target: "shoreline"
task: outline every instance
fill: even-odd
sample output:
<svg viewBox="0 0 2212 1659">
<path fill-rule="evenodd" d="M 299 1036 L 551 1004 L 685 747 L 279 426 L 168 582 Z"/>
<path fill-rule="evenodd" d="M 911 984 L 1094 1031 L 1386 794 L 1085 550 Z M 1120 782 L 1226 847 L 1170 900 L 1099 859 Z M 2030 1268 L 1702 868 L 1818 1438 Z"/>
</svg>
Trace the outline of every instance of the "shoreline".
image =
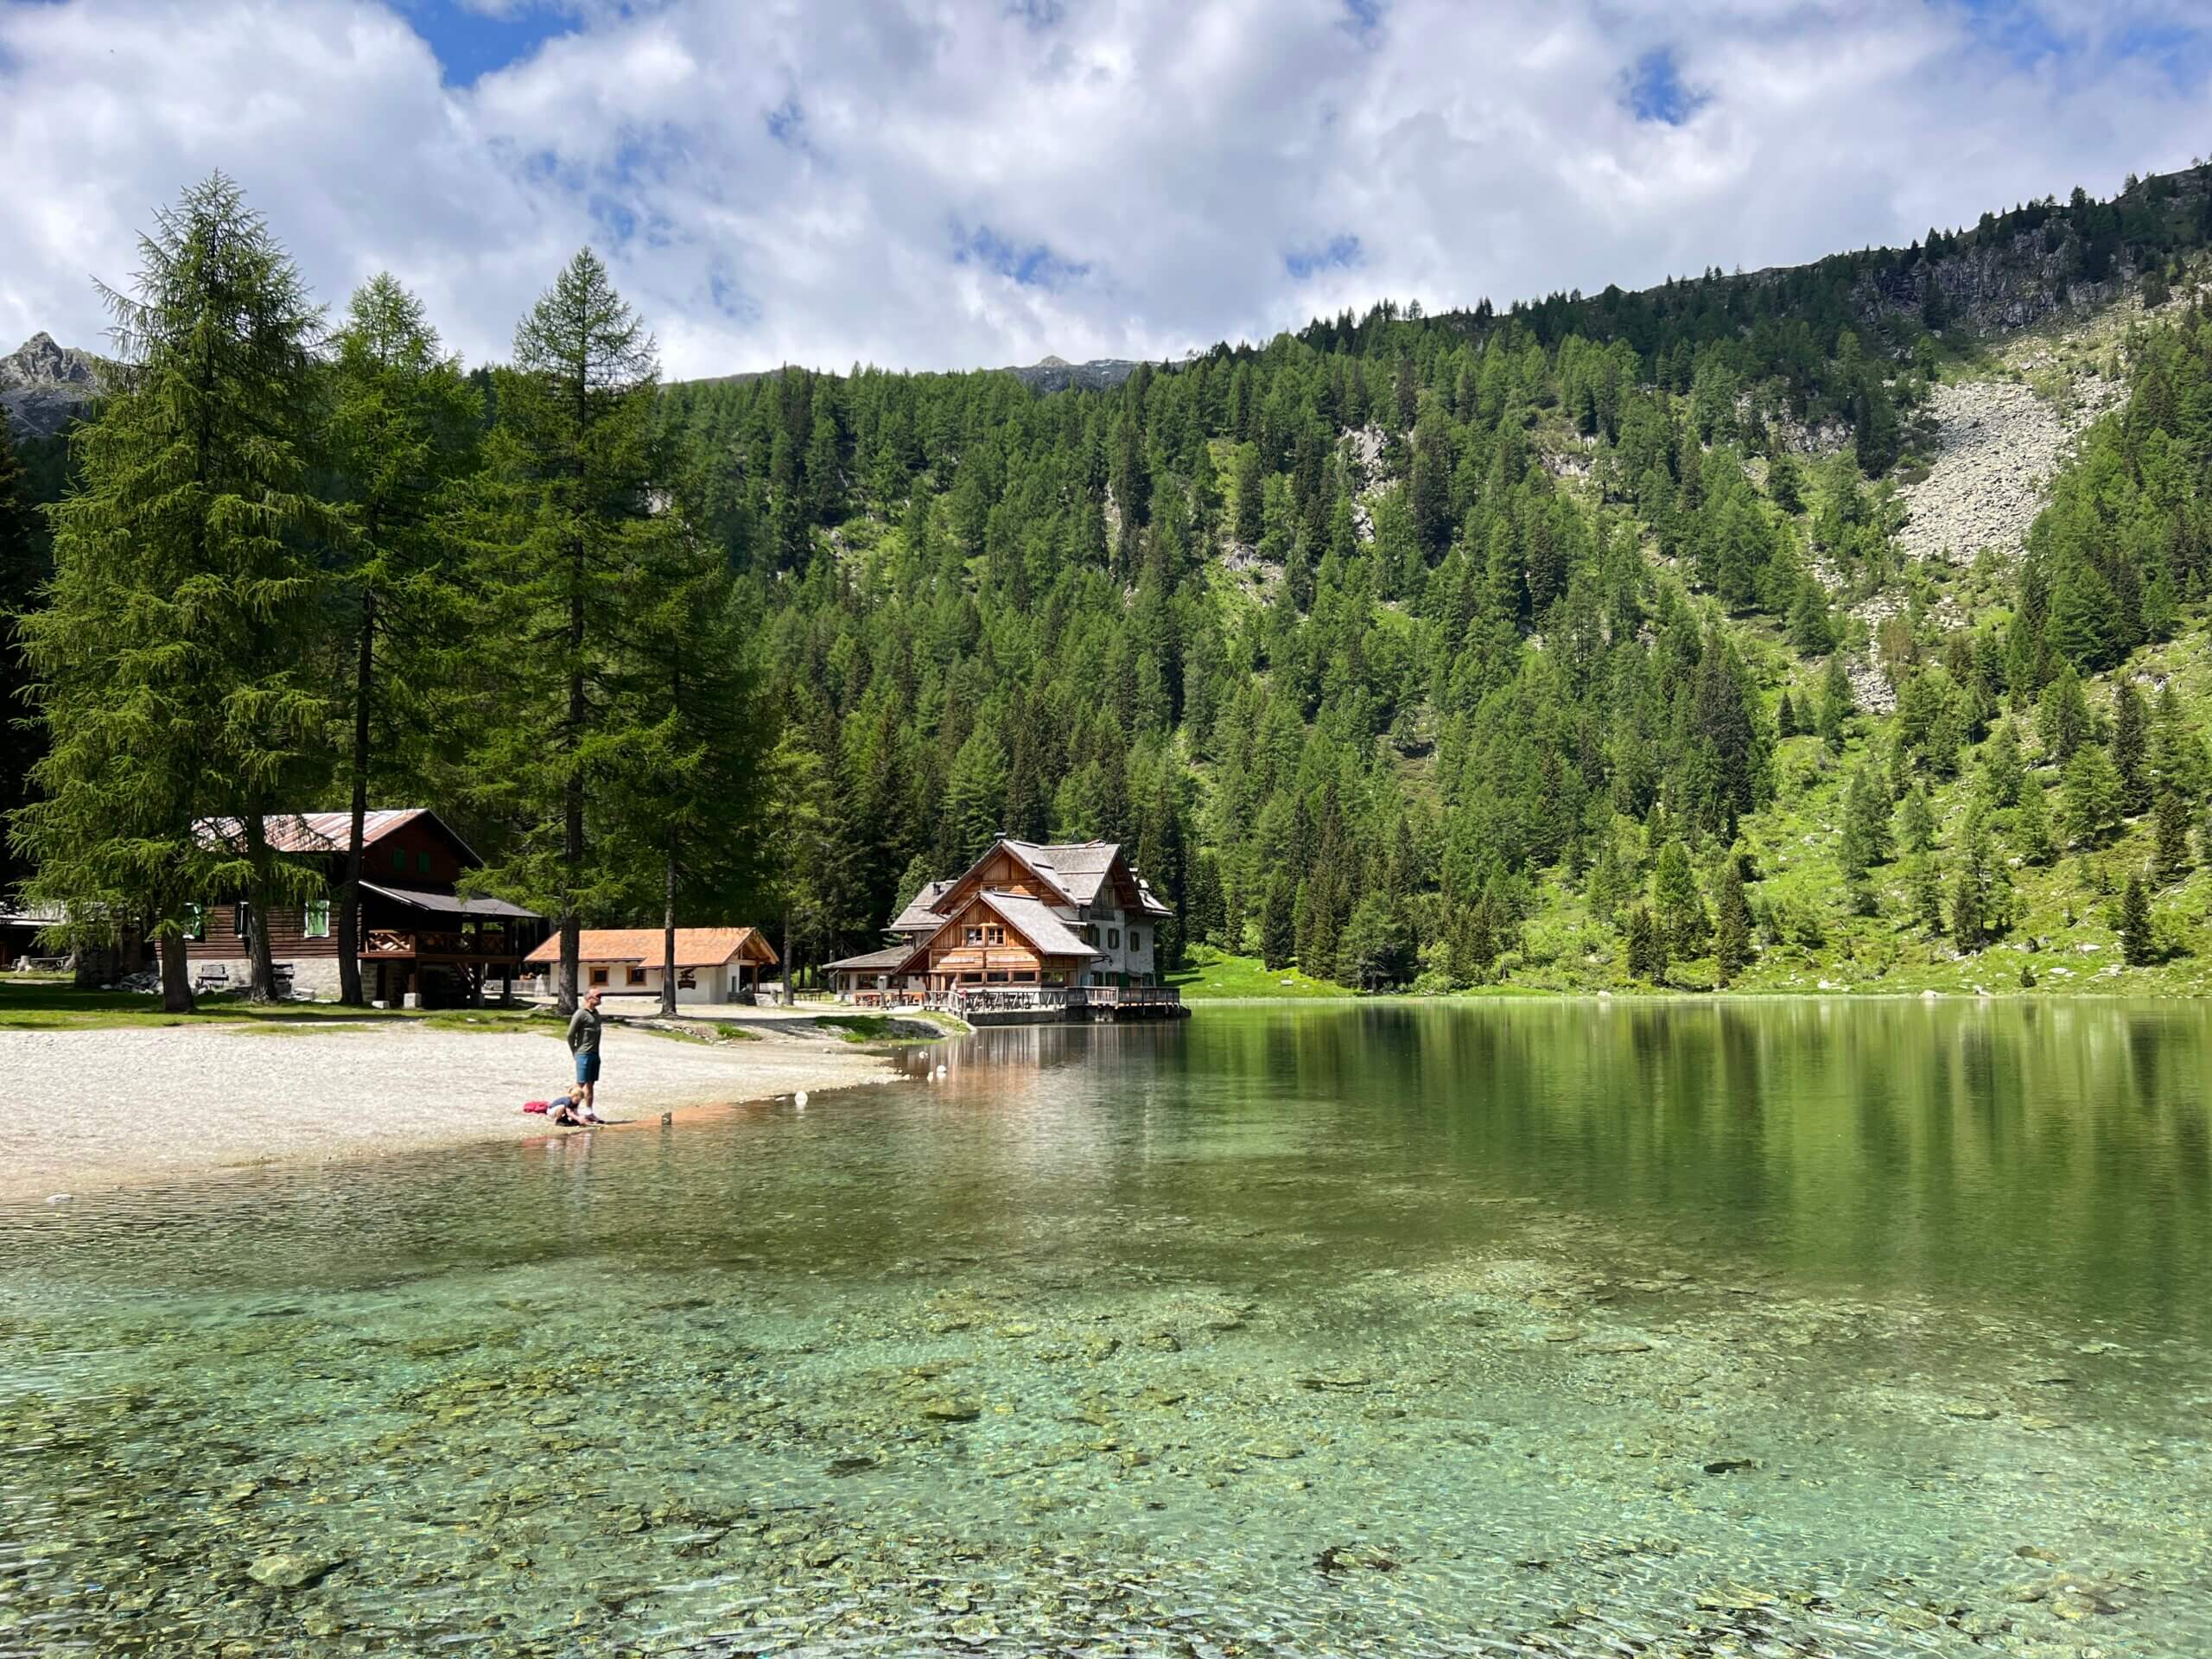
<svg viewBox="0 0 2212 1659">
<path fill-rule="evenodd" d="M 439 1031 L 375 1024 L 284 1028 L 247 1026 L 0 1032 L 0 1073 L 22 1106 L 0 1128 L 0 1208 L 29 1208 L 119 1191 L 502 1143 L 528 1145 L 597 1130 L 558 1128 L 519 1110 L 524 1100 L 546 1097 L 569 1074 L 567 1049 L 558 1033 Z M 897 1081 L 905 1074 L 893 1056 L 829 1036 L 762 1035 L 753 1041 L 710 1046 L 610 1026 L 601 1095 L 609 1131 L 658 1125 L 664 1112 L 681 1121 L 791 1095 Z"/>
</svg>

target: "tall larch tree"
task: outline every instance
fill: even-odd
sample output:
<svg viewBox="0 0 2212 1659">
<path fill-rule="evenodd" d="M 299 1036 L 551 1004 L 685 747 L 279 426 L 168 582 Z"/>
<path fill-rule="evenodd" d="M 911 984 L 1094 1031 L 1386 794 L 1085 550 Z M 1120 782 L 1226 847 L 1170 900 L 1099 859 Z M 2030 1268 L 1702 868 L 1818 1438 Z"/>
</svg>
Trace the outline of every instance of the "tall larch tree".
<svg viewBox="0 0 2212 1659">
<path fill-rule="evenodd" d="M 395 790 L 414 798 L 439 781 L 440 762 L 456 750 L 465 728 L 468 627 L 464 496 L 480 463 L 483 399 L 427 321 L 420 302 L 389 274 L 378 275 L 355 292 L 334 344 L 328 428 L 331 464 L 351 534 L 343 542 L 338 575 L 346 641 L 341 673 L 351 729 L 344 770 L 350 823 L 335 925 L 342 1002 L 357 1006 L 364 1001 L 359 956 L 365 818 L 372 799 Z"/>
<path fill-rule="evenodd" d="M 181 1012 L 193 1004 L 184 945 L 205 899 L 234 894 L 246 901 L 253 995 L 276 994 L 266 918 L 280 903 L 315 897 L 321 877 L 271 850 L 266 817 L 305 804 L 327 772 L 329 705 L 320 649 L 328 586 L 315 554 L 343 528 L 309 490 L 310 443 L 324 414 L 316 352 L 322 322 L 288 255 L 232 181 L 219 174 L 188 189 L 140 242 L 141 265 L 130 293 L 102 289 L 114 316 L 122 384 L 78 438 L 79 482 L 54 512 L 56 575 L 48 607 L 24 620 L 22 639 L 49 748 L 34 777 L 41 798 L 19 810 L 12 825 L 17 849 L 36 864 L 32 898 L 63 907 L 83 932 L 108 938 L 141 928 L 160 945 L 164 1007 Z"/>
<path fill-rule="evenodd" d="M 580 251 L 517 327 L 512 365 L 494 377 L 499 419 L 490 438 L 490 460 L 502 486 L 502 547 L 489 566 L 482 593 L 487 625 L 505 640 L 505 716 L 491 724 L 478 753 L 486 806 L 506 821 L 506 849 L 482 874 L 485 882 L 556 917 L 559 940 L 557 1005 L 569 1012 L 577 1001 L 579 936 L 584 917 L 617 911 L 625 895 L 623 861 L 592 843 L 593 805 L 620 775 L 638 736 L 621 692 L 626 673 L 625 607 L 633 600 L 641 536 L 652 535 L 658 365 L 653 341 L 589 248 Z"/>
</svg>

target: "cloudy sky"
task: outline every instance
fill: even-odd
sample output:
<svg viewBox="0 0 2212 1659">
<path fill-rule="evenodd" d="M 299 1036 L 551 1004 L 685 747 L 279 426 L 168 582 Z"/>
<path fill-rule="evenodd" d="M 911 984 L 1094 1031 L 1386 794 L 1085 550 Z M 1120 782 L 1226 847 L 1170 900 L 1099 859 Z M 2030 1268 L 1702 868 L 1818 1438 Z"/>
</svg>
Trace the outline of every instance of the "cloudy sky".
<svg viewBox="0 0 2212 1659">
<path fill-rule="evenodd" d="M 2198 0 L 0 0 L 0 352 L 37 329 L 97 347 L 105 321 L 92 279 L 126 283 L 152 209 L 213 168 L 236 175 L 328 300 L 386 268 L 421 292 L 451 345 L 473 360 L 504 354 L 517 316 L 578 245 L 596 245 L 656 333 L 672 376 L 802 363 L 956 368 L 1063 357 L 1176 355 L 1389 296 L 1439 306 L 1805 259 L 1841 247 L 1902 241 L 2076 182 L 2106 195 L 2131 171 L 2166 170 L 2212 149 L 2212 20 Z"/>
</svg>

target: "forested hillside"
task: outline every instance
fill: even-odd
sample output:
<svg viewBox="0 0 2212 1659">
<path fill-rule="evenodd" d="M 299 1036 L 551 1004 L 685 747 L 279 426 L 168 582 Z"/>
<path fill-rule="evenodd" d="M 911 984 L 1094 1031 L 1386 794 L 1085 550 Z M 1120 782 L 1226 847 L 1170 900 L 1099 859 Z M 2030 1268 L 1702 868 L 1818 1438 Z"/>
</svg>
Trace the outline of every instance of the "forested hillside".
<svg viewBox="0 0 2212 1659">
<path fill-rule="evenodd" d="M 663 407 L 690 493 L 735 561 L 759 620 L 758 657 L 807 786 L 795 892 L 809 958 L 861 942 L 925 875 L 952 868 L 991 835 L 1125 837 L 1183 915 L 1183 940 L 1358 985 L 1814 983 L 1918 971 L 2117 906 L 2141 856 L 2126 822 L 2154 808 L 2183 829 L 2147 880 L 2177 880 L 2201 797 L 2193 698 L 2085 681 L 2182 633 L 2208 574 L 2195 487 L 2208 454 L 2196 313 L 2142 343 L 2116 338 L 2091 370 L 2138 388 L 2066 474 L 2024 559 L 1999 546 L 1970 569 L 1935 570 L 1901 552 L 1898 486 L 1929 469 L 1930 395 L 1947 382 L 2001 372 L 1991 345 L 2002 328 L 2165 307 L 2207 238 L 2203 171 L 2135 185 L 2113 202 L 2037 203 L 1902 250 L 1839 256 L 1812 267 L 1428 316 L 1392 307 L 1133 376 L 1117 389 L 1033 396 L 1008 375 L 784 374 L 668 390 Z M 2109 735 L 2112 810 L 2088 806 Z M 2178 921 L 2139 957 L 2179 950 Z"/>
<path fill-rule="evenodd" d="M 863 946 L 924 878 L 954 869 L 994 835 L 1126 840 L 1180 918 L 1163 944 L 1361 987 L 2065 983 L 2119 957 L 2190 984 L 2202 905 L 2189 887 L 2211 780 L 2197 728 L 2212 671 L 2198 618 L 2212 561 L 2201 492 L 2212 454 L 2212 378 L 2193 265 L 2212 238 L 2212 168 L 2201 168 L 1812 265 L 1428 315 L 1389 303 L 1249 346 L 1039 392 L 1014 373 L 777 372 L 654 387 L 651 349 L 585 255 L 523 325 L 515 366 L 462 375 L 404 291 L 372 283 L 327 341 L 295 317 L 280 345 L 289 475 L 284 537 L 254 545 L 305 607 L 289 633 L 235 619 L 296 715 L 201 812 L 404 790 L 467 827 L 510 889 L 582 922 L 641 920 L 666 892 L 731 919 L 787 920 L 803 966 Z M 128 470 L 175 435 L 143 394 L 78 429 L 61 582 L 44 588 L 45 522 L 0 512 L 0 569 L 45 669 L 48 721 L 66 691 L 89 739 L 34 777 L 105 789 L 101 745 L 124 738 L 85 642 L 127 625 L 115 594 L 147 579 L 104 515 L 143 514 Z M 1998 393 L 2080 440 L 2044 510 L 1987 495 L 2043 488 L 2008 461 L 1961 488 L 1953 440 Z M 617 389 L 573 431 L 544 331 L 563 306 L 606 351 Z M 103 817 L 52 805 L 16 818 L 14 849 L 58 893 L 42 846 L 79 845 Z M 60 450 L 42 443 L 7 498 L 50 500 L 64 489 Z M 48 728 L 13 735 L 6 784 L 19 790 Z M 220 870 L 277 879 L 263 850 L 243 848 Z M 2111 953 L 2039 973 L 2044 946 Z"/>
</svg>

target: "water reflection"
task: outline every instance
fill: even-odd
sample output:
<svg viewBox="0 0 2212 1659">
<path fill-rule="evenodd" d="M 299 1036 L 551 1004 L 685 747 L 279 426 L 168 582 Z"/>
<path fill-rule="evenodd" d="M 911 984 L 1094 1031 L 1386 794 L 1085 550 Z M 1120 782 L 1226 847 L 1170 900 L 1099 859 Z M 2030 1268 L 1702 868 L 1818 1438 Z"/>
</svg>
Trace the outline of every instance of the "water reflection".
<svg viewBox="0 0 2212 1659">
<path fill-rule="evenodd" d="M 1923 1652 L 2183 1653 L 2209 1644 L 2202 1497 L 2207 1262 L 2206 1014 L 2189 1005 L 1806 1002 L 1389 1004 L 1210 1011 L 1180 1026 L 997 1030 L 914 1058 L 911 1082 L 620 1134 L 237 1179 L 0 1216 L 0 1653 L 284 1651 L 1028 1651 L 1078 1639 L 1097 1651 Z"/>
</svg>

